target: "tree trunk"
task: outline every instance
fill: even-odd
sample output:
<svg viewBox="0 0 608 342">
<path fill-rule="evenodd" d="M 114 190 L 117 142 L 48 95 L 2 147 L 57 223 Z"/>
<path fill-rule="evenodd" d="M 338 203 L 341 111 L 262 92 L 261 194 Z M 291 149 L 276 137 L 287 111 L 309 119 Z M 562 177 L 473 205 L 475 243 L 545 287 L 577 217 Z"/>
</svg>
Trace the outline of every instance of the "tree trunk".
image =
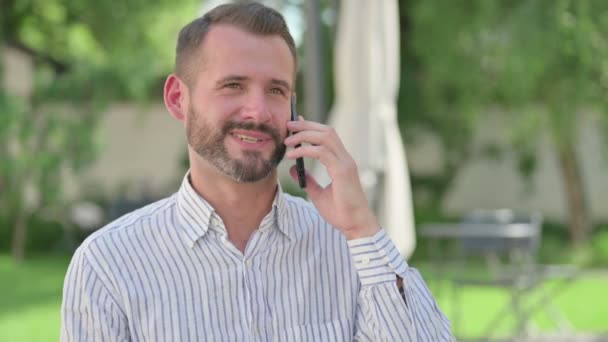
<svg viewBox="0 0 608 342">
<path fill-rule="evenodd" d="M 25 212 L 19 209 L 16 216 L 15 223 L 12 244 L 12 253 L 13 259 L 16 263 L 20 263 L 24 261 L 25 255 L 25 247 L 27 232 L 27 220 Z"/>
<path fill-rule="evenodd" d="M 589 229 L 589 216 L 586 204 L 584 185 L 576 152 L 572 141 L 563 141 L 559 150 L 559 160 L 561 169 L 562 179 L 565 191 L 568 213 L 568 225 L 570 236 L 570 240 L 573 245 L 579 245 L 587 240 Z"/>
</svg>

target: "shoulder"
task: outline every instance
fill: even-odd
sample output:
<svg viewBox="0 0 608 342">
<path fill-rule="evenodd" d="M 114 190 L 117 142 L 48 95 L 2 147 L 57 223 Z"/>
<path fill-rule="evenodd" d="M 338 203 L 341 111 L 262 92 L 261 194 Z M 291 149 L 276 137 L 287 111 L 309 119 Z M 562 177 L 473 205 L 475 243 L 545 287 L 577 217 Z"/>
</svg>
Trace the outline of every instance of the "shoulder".
<svg viewBox="0 0 608 342">
<path fill-rule="evenodd" d="M 148 267 L 152 265 L 150 257 L 160 248 L 150 248 L 150 241 L 158 241 L 157 247 L 166 242 L 168 233 L 174 225 L 173 223 L 175 203 L 174 195 L 150 204 L 125 215 L 101 228 L 92 234 L 78 247 L 71 260 L 68 273 L 73 274 L 87 274 L 92 275 L 108 289 L 114 288 L 120 284 L 129 284 L 133 280 L 121 270 L 134 270 L 138 267 Z M 86 286 L 75 282 L 68 286 Z M 85 282 L 91 281 L 82 279 Z"/>
</svg>

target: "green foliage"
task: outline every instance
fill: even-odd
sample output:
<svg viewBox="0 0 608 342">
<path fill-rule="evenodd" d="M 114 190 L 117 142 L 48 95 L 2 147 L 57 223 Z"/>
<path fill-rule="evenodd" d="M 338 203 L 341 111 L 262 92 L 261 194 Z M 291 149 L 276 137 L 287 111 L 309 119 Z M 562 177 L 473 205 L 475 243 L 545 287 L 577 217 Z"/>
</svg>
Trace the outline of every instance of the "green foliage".
<svg viewBox="0 0 608 342">
<path fill-rule="evenodd" d="M 63 254 L 73 246 L 66 246 L 67 244 L 64 228 L 60 222 L 49 221 L 34 214 L 28 220 L 27 225 L 32 228 L 34 233 L 28 235 L 25 244 L 25 253 Z M 0 229 L 0 253 L 9 253 L 11 246 L 11 231 L 4 229 Z M 5 227 L 10 226 L 9 221 L 11 218 L 7 216 L 0 216 L 0 227 Z"/>
<path fill-rule="evenodd" d="M 451 182 L 450 178 L 467 159 L 479 156 L 471 148 L 471 133 L 481 119 L 491 112 L 504 122 L 503 129 L 518 157 L 518 167 L 523 174 L 529 176 L 536 166 L 538 137 L 546 132 L 551 137 L 560 160 L 564 184 L 568 184 L 568 198 L 571 222 L 577 222 L 578 228 L 584 228 L 585 204 L 572 205 L 582 197 L 577 194 L 582 186 L 576 152 L 578 125 L 582 112 L 590 110 L 599 111 L 603 127 L 608 127 L 606 111 L 608 99 L 604 94 L 608 86 L 608 2 L 587 0 L 530 1 L 524 0 L 457 0 L 453 1 L 429 0 L 402 2 L 402 24 L 407 23 L 402 33 L 404 63 L 400 106 L 406 137 L 414 138 L 421 127 L 440 136 L 447 161 L 443 173 L 437 176 L 440 192 Z"/>
<path fill-rule="evenodd" d="M 37 216 L 61 220 L 65 202 L 63 183 L 66 173 L 75 176 L 94 161 L 99 149 L 96 133 L 102 112 L 110 102 L 119 100 L 144 101 L 151 97 L 158 98 L 163 78 L 171 69 L 176 35 L 178 30 L 191 16 L 199 2 L 194 0 L 166 1 L 137 0 L 122 2 L 109 1 L 4 0 L 0 14 L 0 49 L 7 46 L 27 55 L 33 63 L 33 88 L 28 96 L 18 96 L 10 93 L 12 78 L 7 81 L 8 88 L 0 88 L 0 208 L 0 212 L 15 222 L 26 221 L 35 212 Z M 13 247 L 22 249 L 28 240 L 26 236 Z M 0 64 L 0 75 L 6 72 Z M 3 225 L 12 229 L 14 224 Z"/>
<path fill-rule="evenodd" d="M 608 86 L 608 19 L 608 2 L 586 0 L 530 1 L 496 0 L 492 1 L 414 1 L 411 7 L 412 32 L 410 36 L 413 53 L 422 63 L 420 90 L 426 110 L 425 115 L 438 116 L 448 121 L 457 120 L 469 129 L 493 104 L 505 107 L 514 146 L 525 154 L 532 153 L 530 146 L 543 128 L 550 130 L 558 143 L 575 139 L 577 118 L 577 111 L 589 107 L 603 110 L 608 107 L 608 99 L 603 95 Z"/>
<path fill-rule="evenodd" d="M 137 0 L 124 2 L 104 1 L 77 1 L 41 0 L 35 1 L 7 0 L 2 8 L 5 18 L 3 27 L 4 39 L 10 45 L 27 49 L 38 63 L 37 67 L 39 91 L 44 99 L 52 98 L 63 101 L 88 101 L 92 99 L 145 99 L 159 78 L 170 70 L 173 62 L 173 49 L 178 29 L 191 18 L 198 2 L 193 0 L 164 1 Z"/>
<path fill-rule="evenodd" d="M 591 247 L 593 258 L 593 263 L 599 265 L 608 265 L 608 226 L 601 226 L 598 230 L 595 235 L 591 240 Z"/>
<path fill-rule="evenodd" d="M 425 133 L 432 133 L 438 138 L 442 148 L 442 168 L 435 173 L 419 175 L 412 169 L 410 173 L 416 206 L 426 207 L 430 210 L 439 210 L 440 203 L 456 175 L 459 168 L 471 158 L 471 143 L 473 122 L 464 107 L 460 108 L 451 102 L 463 103 L 457 91 L 449 82 L 462 82 L 464 79 L 450 73 L 437 71 L 451 79 L 440 87 L 429 83 L 428 78 L 433 76 L 429 75 L 428 68 L 435 68 L 434 61 L 428 61 L 426 55 L 419 52 L 415 40 L 425 41 L 425 33 L 419 29 L 414 9 L 417 1 L 400 1 L 400 18 L 401 76 L 398 100 L 398 118 L 404 139 L 410 143 L 414 143 Z M 443 36 L 437 34 L 428 43 L 429 50 L 437 52 L 434 56 L 440 59 L 442 55 L 441 48 Z M 434 99 L 441 94 L 446 96 L 440 101 Z"/>
<path fill-rule="evenodd" d="M 35 107 L 28 107 L 24 99 L 0 94 L 0 109 L 3 113 L 0 134 L 0 157 L 3 161 L 0 165 L 0 184 L 2 191 L 0 209 L 6 215 L 22 210 L 24 206 L 31 206 L 30 210 L 35 210 L 53 203 L 58 203 L 62 197 L 62 172 L 64 167 L 77 172 L 90 163 L 94 158 L 96 150 L 94 128 L 99 118 L 95 112 L 73 113 Z M 34 197 L 26 204 L 26 192 L 34 188 Z"/>
</svg>

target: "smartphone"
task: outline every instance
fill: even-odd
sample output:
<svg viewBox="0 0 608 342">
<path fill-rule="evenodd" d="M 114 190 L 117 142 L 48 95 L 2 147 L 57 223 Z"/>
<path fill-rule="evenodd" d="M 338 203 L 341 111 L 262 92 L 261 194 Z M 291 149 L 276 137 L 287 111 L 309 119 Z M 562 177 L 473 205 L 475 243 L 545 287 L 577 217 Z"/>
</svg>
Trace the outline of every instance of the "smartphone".
<svg viewBox="0 0 608 342">
<path fill-rule="evenodd" d="M 299 185 L 302 189 L 306 187 L 306 180 L 305 173 L 304 162 L 303 158 L 296 158 L 296 168 L 298 177 Z M 291 121 L 297 121 L 298 117 L 296 109 L 296 100 L 295 95 L 292 95 L 291 100 Z M 301 144 L 299 144 L 294 147 L 297 148 L 301 146 Z"/>
</svg>

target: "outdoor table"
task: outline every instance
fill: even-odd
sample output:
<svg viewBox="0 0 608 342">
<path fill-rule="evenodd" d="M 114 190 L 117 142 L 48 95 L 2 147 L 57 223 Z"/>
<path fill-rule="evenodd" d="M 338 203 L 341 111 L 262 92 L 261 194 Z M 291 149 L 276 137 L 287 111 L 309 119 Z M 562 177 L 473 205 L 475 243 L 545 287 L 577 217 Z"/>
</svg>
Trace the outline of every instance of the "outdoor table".
<svg viewBox="0 0 608 342">
<path fill-rule="evenodd" d="M 447 280 L 453 285 L 452 297 L 454 314 L 451 318 L 455 334 L 459 333 L 461 314 L 460 289 L 465 286 L 504 288 L 509 293 L 510 299 L 508 305 L 497 313 L 484 330 L 484 339 L 493 336 L 497 325 L 511 314 L 515 318 L 516 328 L 514 339 L 520 339 L 528 335 L 532 317 L 539 310 L 546 311 L 556 326 L 562 331 L 569 330 L 570 325 L 559 312 L 552 302 L 555 295 L 567 287 L 575 277 L 576 271 L 575 267 L 542 265 L 537 262 L 536 253 L 540 244 L 542 221 L 531 221 L 493 223 L 489 222 L 437 223 L 422 225 L 420 235 L 429 241 L 432 255 L 433 274 L 437 274 L 439 282 Z M 561 279 L 560 283 L 549 291 L 544 291 L 529 304 L 531 295 L 538 293 L 546 279 Z M 471 265 L 468 261 L 471 254 L 483 257 L 484 275 L 470 275 L 472 269 L 479 269 L 479 263 Z"/>
</svg>

